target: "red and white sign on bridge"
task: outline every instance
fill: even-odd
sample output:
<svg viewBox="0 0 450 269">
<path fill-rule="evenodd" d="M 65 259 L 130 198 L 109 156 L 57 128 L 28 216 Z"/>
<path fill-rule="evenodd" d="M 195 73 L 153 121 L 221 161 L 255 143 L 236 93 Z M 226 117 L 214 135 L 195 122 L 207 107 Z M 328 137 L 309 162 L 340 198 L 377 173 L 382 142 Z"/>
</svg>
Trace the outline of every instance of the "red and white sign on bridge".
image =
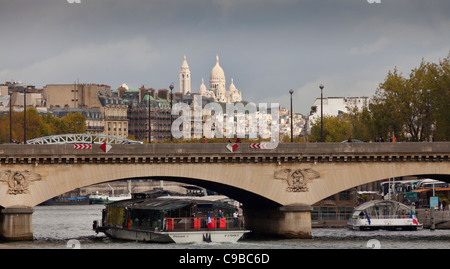
<svg viewBox="0 0 450 269">
<path fill-rule="evenodd" d="M 74 144 L 74 149 L 92 149 L 92 145 L 90 144 Z"/>
<path fill-rule="evenodd" d="M 249 146 L 249 148 L 256 149 L 268 149 L 268 143 L 250 143 Z"/>
</svg>

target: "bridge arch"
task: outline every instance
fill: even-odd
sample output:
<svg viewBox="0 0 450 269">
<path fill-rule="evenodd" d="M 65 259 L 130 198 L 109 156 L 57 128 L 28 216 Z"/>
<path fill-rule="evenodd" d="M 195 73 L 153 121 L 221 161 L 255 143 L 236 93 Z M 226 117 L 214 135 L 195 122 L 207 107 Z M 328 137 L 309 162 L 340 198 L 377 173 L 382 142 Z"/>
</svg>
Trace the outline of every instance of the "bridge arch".
<svg viewBox="0 0 450 269">
<path fill-rule="evenodd" d="M 414 176 L 426 178 L 431 178 L 447 182 L 450 182 L 450 167 L 447 162 L 439 162 L 435 163 L 423 162 L 415 162 L 411 163 L 395 162 L 378 162 L 369 164 L 351 163 L 344 165 L 335 164 L 333 165 L 329 164 L 319 165 L 317 169 L 327 175 L 321 183 L 319 179 L 310 185 L 308 198 L 303 199 L 310 201 L 305 203 L 312 205 L 330 196 L 349 189 L 366 184 L 380 181 L 391 178 L 397 178 L 410 176 Z"/>
</svg>

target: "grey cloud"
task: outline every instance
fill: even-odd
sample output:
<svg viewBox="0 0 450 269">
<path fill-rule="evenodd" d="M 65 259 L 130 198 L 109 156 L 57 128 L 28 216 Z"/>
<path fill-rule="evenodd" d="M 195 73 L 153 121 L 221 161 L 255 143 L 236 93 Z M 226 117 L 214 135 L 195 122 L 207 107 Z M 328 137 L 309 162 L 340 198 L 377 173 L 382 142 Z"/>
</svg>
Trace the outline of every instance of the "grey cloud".
<svg viewBox="0 0 450 269">
<path fill-rule="evenodd" d="M 295 90 L 295 107 L 297 112 L 307 113 L 318 93 L 316 84 L 326 83 L 326 95 L 343 96 L 356 93 L 371 96 L 389 70 L 396 66 L 405 68 L 404 72 L 418 64 L 423 56 L 434 62 L 441 52 L 450 50 L 450 0 L 381 0 L 382 4 L 370 4 L 365 0 L 321 0 L 315 1 L 293 0 L 133 0 L 129 1 L 109 0 L 81 0 L 81 4 L 68 4 L 66 0 L 22 0 L 14 1 L 0 0 L 0 34 L 3 39 L 0 45 L 0 82 L 13 78 L 41 86 L 46 83 L 70 83 L 79 77 L 81 81 L 106 83 L 116 87 L 125 81 L 131 88 L 143 85 L 160 89 L 176 81 L 182 58 L 185 53 L 192 72 L 192 89 L 197 90 L 203 76 L 207 83 L 218 52 L 228 81 L 233 77 L 244 98 L 254 102 L 278 100 L 285 106 L 290 102 L 286 94 L 291 88 Z"/>
</svg>

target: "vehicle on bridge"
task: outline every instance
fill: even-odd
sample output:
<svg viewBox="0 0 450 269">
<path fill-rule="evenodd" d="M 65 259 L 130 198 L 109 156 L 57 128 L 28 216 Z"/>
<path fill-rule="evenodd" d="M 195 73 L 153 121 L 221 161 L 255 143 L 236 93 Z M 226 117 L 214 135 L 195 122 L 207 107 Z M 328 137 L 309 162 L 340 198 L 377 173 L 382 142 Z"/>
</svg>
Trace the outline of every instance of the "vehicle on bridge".
<svg viewBox="0 0 450 269">
<path fill-rule="evenodd" d="M 377 230 L 381 229 L 386 230 L 415 230 L 423 228 L 423 225 L 419 223 L 412 209 L 404 204 L 390 200 L 373 200 L 356 207 L 351 217 L 348 222 L 348 228 L 355 230 Z"/>
<path fill-rule="evenodd" d="M 93 228 L 97 232 L 102 232 L 113 238 L 136 241 L 170 243 L 217 242 L 235 242 L 242 238 L 244 234 L 251 231 L 244 229 L 243 218 L 236 215 L 237 208 L 227 203 L 211 200 L 210 196 L 197 197 L 175 196 L 163 196 L 155 198 L 149 198 L 133 199 L 107 204 L 102 213 L 101 227 L 94 222 Z"/>
</svg>

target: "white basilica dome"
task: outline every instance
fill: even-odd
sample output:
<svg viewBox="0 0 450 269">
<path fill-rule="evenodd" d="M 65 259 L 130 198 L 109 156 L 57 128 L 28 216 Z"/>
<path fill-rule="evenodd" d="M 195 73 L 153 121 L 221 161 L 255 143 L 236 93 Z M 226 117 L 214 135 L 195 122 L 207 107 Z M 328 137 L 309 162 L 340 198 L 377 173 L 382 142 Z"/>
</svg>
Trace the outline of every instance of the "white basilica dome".
<svg viewBox="0 0 450 269">
<path fill-rule="evenodd" d="M 219 58 L 217 54 L 216 59 L 216 63 L 212 70 L 211 69 L 210 78 L 210 83 L 212 84 L 221 83 L 225 83 L 225 76 L 224 72 L 222 68 L 219 64 Z"/>
</svg>

